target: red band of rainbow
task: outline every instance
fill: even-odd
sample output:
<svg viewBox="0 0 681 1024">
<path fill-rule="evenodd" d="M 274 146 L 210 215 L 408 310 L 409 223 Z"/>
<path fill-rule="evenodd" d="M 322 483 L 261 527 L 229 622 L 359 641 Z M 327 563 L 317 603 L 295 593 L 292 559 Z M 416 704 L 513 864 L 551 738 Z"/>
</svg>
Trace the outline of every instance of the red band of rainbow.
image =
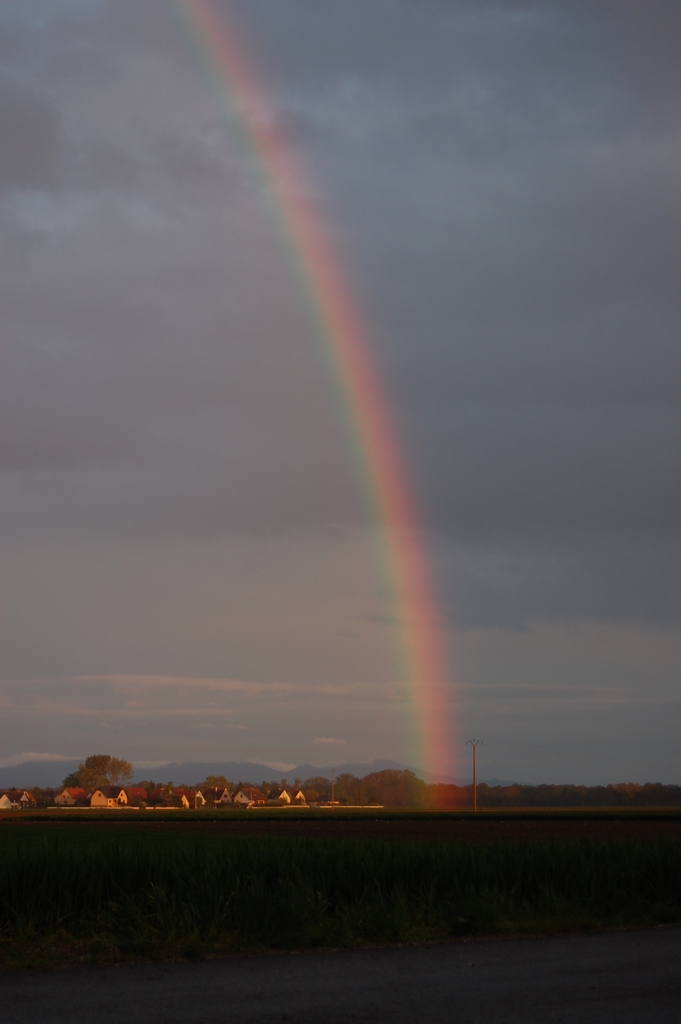
<svg viewBox="0 0 681 1024">
<path fill-rule="evenodd" d="M 423 768 L 435 774 L 449 774 L 458 759 L 452 749 L 450 705 L 453 695 L 447 669 L 439 611 L 434 596 L 415 505 L 389 409 L 360 318 L 323 225 L 311 201 L 304 175 L 293 151 L 268 113 L 268 102 L 243 45 L 227 21 L 225 10 L 210 0 L 174 0 L 226 101 L 237 101 L 241 122 L 271 187 L 286 233 L 298 256 L 303 276 L 340 388 L 376 521 L 384 539 L 382 558 L 391 596 L 391 611 L 399 625 L 400 660 L 411 697 L 415 752 Z"/>
</svg>

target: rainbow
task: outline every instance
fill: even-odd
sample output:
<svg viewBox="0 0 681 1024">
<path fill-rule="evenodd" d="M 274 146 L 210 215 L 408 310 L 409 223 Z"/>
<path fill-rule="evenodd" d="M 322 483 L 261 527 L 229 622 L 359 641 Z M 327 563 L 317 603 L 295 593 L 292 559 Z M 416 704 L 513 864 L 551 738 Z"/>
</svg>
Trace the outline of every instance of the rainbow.
<svg viewBox="0 0 681 1024">
<path fill-rule="evenodd" d="M 222 6 L 219 13 L 214 0 L 174 0 L 175 6 L 191 35 L 223 102 L 238 109 L 242 126 L 267 178 L 286 233 L 296 254 L 307 293 L 312 304 L 347 412 L 347 417 L 374 515 L 382 537 L 381 559 L 391 598 L 391 613 L 399 625 L 400 662 L 413 704 L 414 755 L 426 770 L 440 774 L 451 771 L 454 758 L 449 725 L 449 707 L 452 697 L 438 608 L 434 596 L 416 509 L 385 394 L 376 371 L 363 325 L 324 227 L 310 199 L 310 190 L 292 147 L 287 144 L 268 109 L 267 96 Z"/>
</svg>

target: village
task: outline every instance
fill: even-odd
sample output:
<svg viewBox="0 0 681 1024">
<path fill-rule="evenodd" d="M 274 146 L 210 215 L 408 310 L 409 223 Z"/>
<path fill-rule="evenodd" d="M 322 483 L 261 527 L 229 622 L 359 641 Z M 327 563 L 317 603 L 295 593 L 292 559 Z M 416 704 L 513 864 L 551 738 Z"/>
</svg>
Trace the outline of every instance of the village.
<svg viewBox="0 0 681 1024">
<path fill-rule="evenodd" d="M 134 809 L 159 810 L 215 808 L 231 806 L 237 808 L 268 807 L 301 807 L 334 805 L 337 801 L 314 801 L 309 804 L 302 789 L 284 787 L 264 793 L 260 788 L 246 785 L 237 786 L 231 794 L 228 786 L 207 786 L 200 788 L 168 785 L 147 789 L 142 786 L 104 785 L 97 786 L 90 794 L 81 787 L 66 787 L 57 793 L 43 791 L 37 795 L 27 790 L 6 790 L 0 793 L 0 810 L 25 810 L 36 809 L 40 804 L 56 809 L 83 808 L 102 809 Z"/>
<path fill-rule="evenodd" d="M 624 783 L 590 787 L 571 784 L 526 784 L 491 785 L 478 782 L 475 794 L 471 785 L 427 784 L 409 771 L 384 770 L 359 778 L 348 773 L 341 773 L 331 780 L 321 776 L 295 780 L 291 786 L 286 779 L 254 785 L 248 781 L 230 782 L 225 776 L 210 776 L 195 785 L 160 784 L 151 780 L 134 782 L 97 778 L 87 781 L 87 769 L 79 786 L 76 772 L 64 780 L 60 789 L 34 787 L 0 789 L 0 812 L 41 810 L 133 810 L 150 811 L 197 810 L 290 809 L 417 808 L 528 808 L 681 807 L 681 786 L 652 783 Z M 85 762 L 101 760 L 116 762 L 110 758 L 95 756 Z"/>
</svg>

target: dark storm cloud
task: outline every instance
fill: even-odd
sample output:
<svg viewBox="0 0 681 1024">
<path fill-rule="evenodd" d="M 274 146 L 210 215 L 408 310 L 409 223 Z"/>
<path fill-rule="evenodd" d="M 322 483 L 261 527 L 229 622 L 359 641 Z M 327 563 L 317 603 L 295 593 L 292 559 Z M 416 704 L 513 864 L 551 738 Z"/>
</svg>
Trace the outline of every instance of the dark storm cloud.
<svg viewBox="0 0 681 1024">
<path fill-rule="evenodd" d="M 681 572 L 681 544 L 677 537 L 665 538 L 658 536 L 642 539 L 640 534 L 625 531 L 611 532 L 569 539 L 535 536 L 525 541 L 457 545 L 441 541 L 435 545 L 441 593 L 456 624 L 462 628 L 483 629 L 487 627 L 526 631 L 537 621 L 646 624 L 675 625 L 681 614 L 678 580 Z"/>
<path fill-rule="evenodd" d="M 327 101 L 310 110 L 307 143 L 316 154 L 326 139 L 325 173 L 338 180 L 361 261 L 353 277 L 375 324 L 380 359 L 389 379 L 427 523 L 454 545 L 472 543 L 472 566 L 452 555 L 443 589 L 452 596 L 459 624 L 526 626 L 533 618 L 574 617 L 675 620 L 678 616 L 679 527 L 681 507 L 677 455 L 681 431 L 678 273 L 681 206 L 678 195 L 680 80 L 668 34 L 673 13 L 668 5 L 655 5 L 641 27 L 631 4 L 617 12 L 612 5 L 392 5 L 423 26 L 446 9 L 451 18 L 426 54 L 417 32 L 409 35 L 409 60 L 421 60 L 423 75 L 408 82 L 396 69 L 388 89 L 391 56 L 380 47 L 376 62 L 334 98 L 330 80 Z M 357 126 L 355 157 L 340 164 L 334 133 L 349 147 Z"/>
<path fill-rule="evenodd" d="M 352 1 L 334 5 L 281 1 L 227 4 L 271 86 L 274 111 L 308 162 L 367 323 L 390 394 L 432 542 L 458 582 L 443 579 L 464 623 L 522 625 L 539 614 L 668 617 L 678 612 L 663 552 L 677 544 L 681 497 L 676 469 L 679 435 L 678 275 L 681 204 L 678 199 L 680 64 L 675 58 L 673 7 L 654 2 L 643 19 L 634 3 Z M 299 304 L 261 205 L 265 193 L 251 154 L 235 143 L 234 118 L 212 94 L 180 21 L 164 3 L 59 6 L 35 2 L 15 32 L 19 54 L 34 54 L 22 81 L 8 51 L 14 83 L 5 90 L 4 130 L 15 142 L 0 160 L 0 184 L 26 195 L 6 211 L 15 233 L 31 240 L 30 273 L 5 279 L 2 465 L 12 474 L 7 520 L 23 523 L 24 485 L 42 496 L 46 524 L 143 533 L 154 528 L 194 536 L 258 530 L 324 529 L 369 521 L 341 434 L 342 422 L 321 367 L 314 328 Z M 551 573 L 551 544 L 561 565 Z"/>
</svg>

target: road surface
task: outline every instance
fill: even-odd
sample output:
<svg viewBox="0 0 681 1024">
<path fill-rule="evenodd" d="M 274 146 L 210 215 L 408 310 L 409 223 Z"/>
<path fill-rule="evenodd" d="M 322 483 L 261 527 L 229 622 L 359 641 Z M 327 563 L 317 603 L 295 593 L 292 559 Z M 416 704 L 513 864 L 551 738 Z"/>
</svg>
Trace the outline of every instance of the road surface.
<svg viewBox="0 0 681 1024">
<path fill-rule="evenodd" d="M 679 1024 L 681 1020 L 681 928 L 667 928 L 583 936 L 472 942 L 372 950 L 305 953 L 231 958 L 206 962 L 27 972 L 0 976 L 0 1014 L 4 1024 L 223 1024 L 272 1024 L 277 1021 L 292 1024 L 384 1024 L 555 1024 L 641 1024 Z"/>
</svg>

